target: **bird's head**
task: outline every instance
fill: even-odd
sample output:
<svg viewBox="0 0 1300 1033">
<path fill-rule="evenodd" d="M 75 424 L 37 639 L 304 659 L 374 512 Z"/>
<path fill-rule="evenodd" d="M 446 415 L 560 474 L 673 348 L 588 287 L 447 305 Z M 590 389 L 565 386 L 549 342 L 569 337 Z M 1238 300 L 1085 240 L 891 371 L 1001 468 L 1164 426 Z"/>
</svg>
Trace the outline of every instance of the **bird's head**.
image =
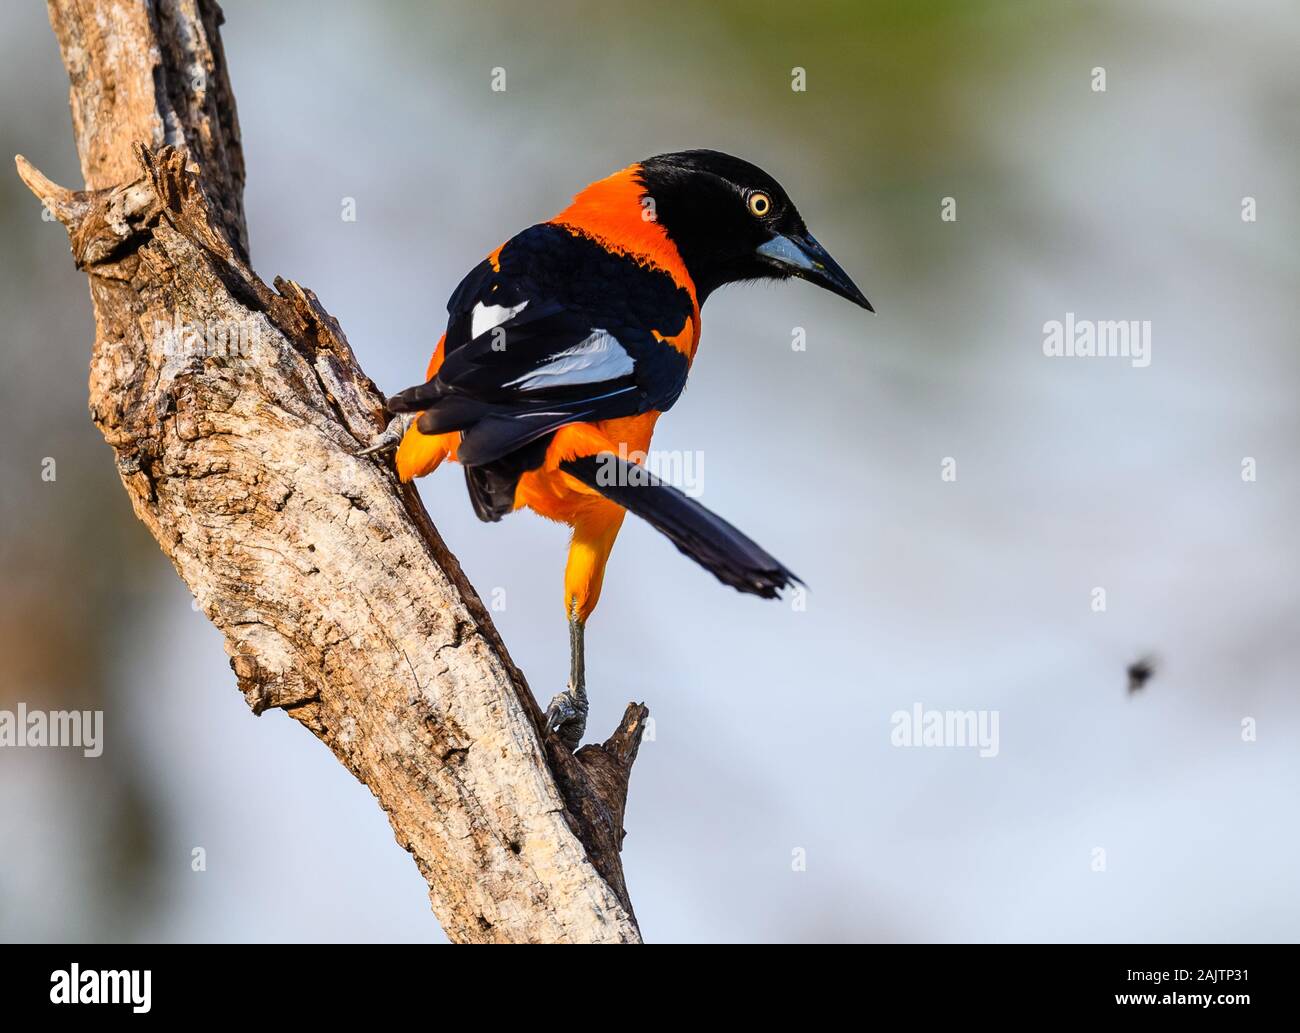
<svg viewBox="0 0 1300 1033">
<path fill-rule="evenodd" d="M 871 304 L 841 267 L 811 234 L 790 197 L 775 179 L 749 162 L 717 151 L 693 150 L 659 155 L 639 163 L 638 177 L 648 200 L 653 203 L 653 217 L 672 240 L 695 284 L 700 303 L 715 289 L 725 283 L 761 279 L 803 278 L 874 312 Z"/>
</svg>

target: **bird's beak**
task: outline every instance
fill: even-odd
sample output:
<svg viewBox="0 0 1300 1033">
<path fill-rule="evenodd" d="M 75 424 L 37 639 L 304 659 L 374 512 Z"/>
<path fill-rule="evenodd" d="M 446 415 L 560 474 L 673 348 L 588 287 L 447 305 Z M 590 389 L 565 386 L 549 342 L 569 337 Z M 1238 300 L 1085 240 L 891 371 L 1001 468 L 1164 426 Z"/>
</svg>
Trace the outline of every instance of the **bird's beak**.
<svg viewBox="0 0 1300 1033">
<path fill-rule="evenodd" d="M 812 282 L 870 311 L 875 310 L 862 292 L 823 247 L 809 233 L 801 236 L 776 235 L 757 249 L 757 253 L 786 273 Z"/>
</svg>

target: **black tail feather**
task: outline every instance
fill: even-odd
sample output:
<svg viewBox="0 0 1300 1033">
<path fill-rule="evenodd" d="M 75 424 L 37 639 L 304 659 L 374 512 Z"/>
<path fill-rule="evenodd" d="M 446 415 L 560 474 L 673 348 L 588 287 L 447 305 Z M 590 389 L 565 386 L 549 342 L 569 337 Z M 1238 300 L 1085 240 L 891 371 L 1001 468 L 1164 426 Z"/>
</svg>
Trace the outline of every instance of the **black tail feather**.
<svg viewBox="0 0 1300 1033">
<path fill-rule="evenodd" d="M 741 591 L 775 599 L 780 591 L 802 581 L 793 573 L 736 528 L 676 488 L 661 481 L 643 467 L 608 453 L 565 461 L 560 467 L 605 497 L 642 518 L 671 540 L 678 549 L 715 575 L 721 581 Z"/>
<path fill-rule="evenodd" d="M 477 516 L 483 521 L 496 522 L 513 510 L 517 486 L 523 473 L 542 464 L 551 439 L 547 437 L 536 441 L 497 461 L 481 466 L 465 465 L 464 469 L 468 491 Z"/>
</svg>

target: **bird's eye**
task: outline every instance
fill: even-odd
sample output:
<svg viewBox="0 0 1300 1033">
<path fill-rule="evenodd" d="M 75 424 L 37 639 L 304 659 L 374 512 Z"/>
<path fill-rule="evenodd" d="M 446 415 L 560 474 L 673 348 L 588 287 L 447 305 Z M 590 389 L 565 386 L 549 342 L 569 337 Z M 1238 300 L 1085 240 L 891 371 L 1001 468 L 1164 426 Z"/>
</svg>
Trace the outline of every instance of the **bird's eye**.
<svg viewBox="0 0 1300 1033">
<path fill-rule="evenodd" d="M 748 207 L 751 213 L 758 217 L 765 217 L 771 210 L 771 201 L 768 195 L 759 191 L 752 192 L 748 199 Z"/>
</svg>

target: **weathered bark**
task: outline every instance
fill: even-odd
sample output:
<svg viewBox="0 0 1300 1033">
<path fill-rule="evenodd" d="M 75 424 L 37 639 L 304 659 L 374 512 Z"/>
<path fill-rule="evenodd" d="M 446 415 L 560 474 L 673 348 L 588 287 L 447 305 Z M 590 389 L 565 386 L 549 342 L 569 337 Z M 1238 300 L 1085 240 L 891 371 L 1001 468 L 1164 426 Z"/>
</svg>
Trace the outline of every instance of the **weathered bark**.
<svg viewBox="0 0 1300 1033">
<path fill-rule="evenodd" d="M 19 156 L 21 178 L 69 230 L 75 263 L 88 274 L 96 324 L 90 382 L 91 415 L 112 448 L 131 503 L 224 638 L 238 684 L 255 713 L 281 707 L 319 737 L 375 795 L 428 882 L 434 910 L 452 941 L 638 942 L 619 857 L 627 780 L 647 711 L 632 704 L 610 742 L 570 755 L 554 741 L 544 743 L 539 709 L 485 611 L 412 489 L 399 485 L 386 464 L 354 455 L 385 423 L 384 399 L 359 367 L 339 326 L 310 291 L 290 281 L 264 284 L 250 269 L 242 197 L 244 174 L 237 119 L 218 32 L 222 12 L 206 0 L 51 0 L 50 17 L 72 82 L 71 108 L 86 190 L 73 192 L 54 185 Z"/>
</svg>

